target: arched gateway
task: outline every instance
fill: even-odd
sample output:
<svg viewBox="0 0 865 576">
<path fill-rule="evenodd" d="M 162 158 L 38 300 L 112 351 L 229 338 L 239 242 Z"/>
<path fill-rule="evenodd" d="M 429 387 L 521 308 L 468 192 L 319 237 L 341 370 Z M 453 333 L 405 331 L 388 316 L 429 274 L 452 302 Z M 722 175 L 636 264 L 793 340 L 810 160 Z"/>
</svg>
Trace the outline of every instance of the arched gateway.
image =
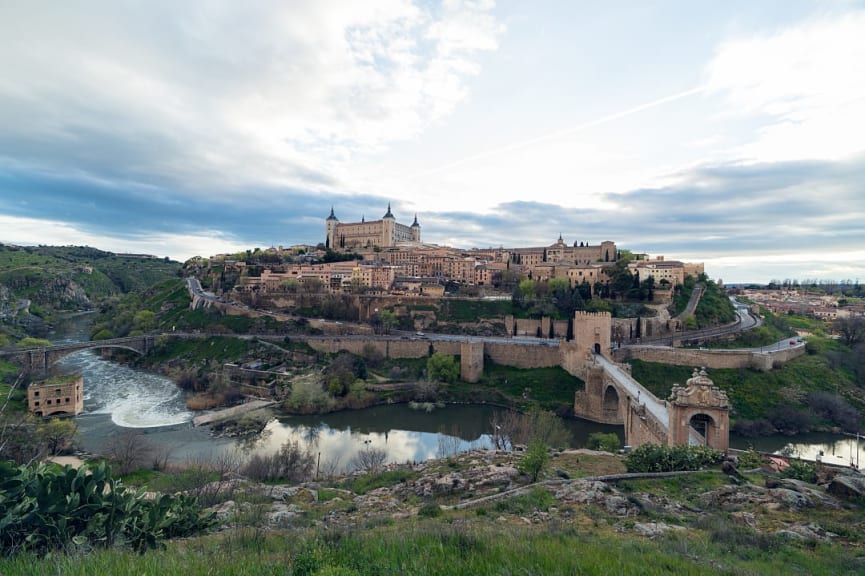
<svg viewBox="0 0 865 576">
<path fill-rule="evenodd" d="M 672 390 L 668 405 L 669 409 L 669 424 L 668 445 L 689 444 L 689 437 L 693 430 L 697 432 L 705 445 L 718 450 L 725 451 L 729 448 L 729 418 L 730 404 L 726 393 L 718 388 L 707 375 L 705 369 L 696 370 L 684 386 L 675 385 Z"/>
</svg>

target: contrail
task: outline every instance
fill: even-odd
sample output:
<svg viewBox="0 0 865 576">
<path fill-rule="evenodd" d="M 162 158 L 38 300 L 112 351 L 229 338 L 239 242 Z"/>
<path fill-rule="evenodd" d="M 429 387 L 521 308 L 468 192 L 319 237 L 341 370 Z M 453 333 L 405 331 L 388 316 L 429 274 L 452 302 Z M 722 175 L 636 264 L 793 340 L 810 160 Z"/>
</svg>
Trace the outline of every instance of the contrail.
<svg viewBox="0 0 865 576">
<path fill-rule="evenodd" d="M 541 142 L 569 135 L 653 108 L 667 103 L 676 101 L 702 92 L 707 89 L 703 86 L 699 86 L 688 90 L 664 97 L 595 119 L 569 128 L 539 136 L 526 140 L 509 144 L 502 147 L 490 150 L 460 159 L 433 169 L 413 175 L 413 177 L 432 175 L 473 161 L 480 160 L 504 153 L 528 147 Z"/>
</svg>

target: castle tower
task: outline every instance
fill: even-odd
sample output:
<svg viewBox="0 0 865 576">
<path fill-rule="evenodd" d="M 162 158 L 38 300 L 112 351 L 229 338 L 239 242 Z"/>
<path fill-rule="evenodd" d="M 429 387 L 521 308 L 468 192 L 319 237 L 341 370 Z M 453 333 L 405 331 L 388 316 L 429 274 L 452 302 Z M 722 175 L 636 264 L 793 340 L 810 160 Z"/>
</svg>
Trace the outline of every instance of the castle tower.
<svg viewBox="0 0 865 576">
<path fill-rule="evenodd" d="M 415 212 L 414 220 L 411 226 L 412 236 L 412 240 L 419 243 L 421 240 L 421 228 L 417 220 L 417 215 Z"/>
<path fill-rule="evenodd" d="M 382 217 L 382 238 L 379 245 L 383 247 L 394 246 L 396 220 L 391 211 L 391 206 L 389 202 L 386 214 Z"/>
<path fill-rule="evenodd" d="M 334 213 L 333 207 L 331 207 L 330 215 L 326 218 L 326 242 L 325 244 L 327 248 L 336 249 L 337 247 L 337 242 L 336 233 L 339 222 Z"/>
</svg>

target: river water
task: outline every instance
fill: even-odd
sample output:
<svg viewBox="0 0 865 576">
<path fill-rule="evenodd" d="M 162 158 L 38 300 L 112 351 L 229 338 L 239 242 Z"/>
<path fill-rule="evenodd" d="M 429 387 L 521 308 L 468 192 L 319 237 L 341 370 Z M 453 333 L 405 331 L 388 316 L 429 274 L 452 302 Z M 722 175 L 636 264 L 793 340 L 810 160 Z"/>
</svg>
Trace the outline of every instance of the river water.
<svg viewBox="0 0 865 576">
<path fill-rule="evenodd" d="M 272 419 L 258 439 L 246 440 L 212 437 L 207 428 L 196 428 L 191 425 L 193 414 L 185 408 L 185 396 L 172 380 L 160 375 L 130 368 L 102 358 L 94 351 L 81 351 L 58 361 L 57 370 L 84 375 L 84 413 L 75 418 L 79 431 L 79 445 L 87 452 L 100 453 L 123 429 L 137 429 L 154 449 L 176 462 L 211 459 L 227 452 L 240 452 L 242 457 L 255 453 L 274 453 L 286 441 L 299 441 L 319 456 L 321 469 L 348 470 L 360 451 L 370 448 L 385 450 L 389 462 L 421 461 L 476 448 L 490 448 L 491 418 L 504 409 L 486 405 L 451 405 L 428 412 L 412 409 L 407 405 L 388 405 L 359 410 L 312 416 L 287 416 Z M 584 446 L 590 434 L 595 431 L 622 433 L 621 427 L 601 425 L 581 420 L 564 420 L 564 424 L 571 433 L 573 447 Z M 87 316 L 72 319 L 59 328 L 52 340 L 58 344 L 88 339 L 91 320 Z"/>
<path fill-rule="evenodd" d="M 451 405 L 429 412 L 413 410 L 406 405 L 389 405 L 317 416 L 287 416 L 271 420 L 260 437 L 251 441 L 212 437 L 207 428 L 196 428 L 191 425 L 193 414 L 185 408 L 185 396 L 172 380 L 160 375 L 130 368 L 102 358 L 94 351 L 82 351 L 69 356 L 57 363 L 60 371 L 83 374 L 85 412 L 76 418 L 79 431 L 79 445 L 87 452 L 100 453 L 109 441 L 125 429 L 135 429 L 144 435 L 149 444 L 175 462 L 213 458 L 226 452 L 253 453 L 274 453 L 286 441 L 297 440 L 318 455 L 323 469 L 347 470 L 360 451 L 370 447 L 385 450 L 389 462 L 421 461 L 475 448 L 490 448 L 491 418 L 503 409 L 485 405 Z M 764 452 L 783 452 L 806 459 L 841 465 L 865 463 L 865 439 L 829 434 L 806 434 L 793 437 L 745 438 L 731 436 L 731 447 L 743 449 L 751 447 Z M 602 425 L 582 420 L 563 420 L 572 435 L 571 447 L 583 447 L 592 432 L 613 432 L 623 437 L 623 427 Z M 74 318 L 59 328 L 53 339 L 57 343 L 87 340 L 92 319 L 85 316 Z"/>
</svg>

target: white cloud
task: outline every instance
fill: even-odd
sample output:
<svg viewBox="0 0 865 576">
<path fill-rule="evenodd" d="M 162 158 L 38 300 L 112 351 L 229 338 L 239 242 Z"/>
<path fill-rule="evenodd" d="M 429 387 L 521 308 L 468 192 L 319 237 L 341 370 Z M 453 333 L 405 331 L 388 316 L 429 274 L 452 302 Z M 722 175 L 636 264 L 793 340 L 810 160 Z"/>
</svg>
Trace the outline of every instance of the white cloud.
<svg viewBox="0 0 865 576">
<path fill-rule="evenodd" d="M 274 0 L 242 6 L 233 2 L 102 2 L 85 10 L 64 3 L 47 10 L 36 2 L 0 6 L 0 119 L 6 135 L 0 138 L 0 153 L 39 165 L 67 165 L 99 173 L 107 164 L 145 180 L 155 174 L 177 182 L 207 187 L 272 183 L 316 189 L 338 181 L 354 155 L 417 136 L 428 124 L 448 115 L 467 94 L 465 79 L 479 72 L 478 54 L 495 49 L 501 28 L 491 14 L 492 3 L 447 2 L 438 9 L 408 0 L 372 0 L 361 3 L 342 0 L 326 0 L 288 4 Z"/>
<path fill-rule="evenodd" d="M 23 245 L 61 245 L 90 246 L 107 251 L 123 253 L 144 253 L 161 257 L 166 256 L 182 261 L 196 255 L 208 255 L 240 251 L 251 247 L 247 240 L 240 241 L 218 230 L 202 230 L 192 234 L 140 233 L 132 236 L 124 235 L 93 234 L 67 222 L 0 215 L 0 243 Z"/>
<path fill-rule="evenodd" d="M 865 139 L 852 127 L 865 125 L 865 11 L 836 16 L 826 16 L 773 34 L 729 41 L 721 45 L 706 71 L 708 91 L 725 98 L 729 105 L 727 116 L 749 115 L 761 123 L 753 140 L 740 146 L 739 152 L 744 159 L 756 161 L 772 161 L 802 159 L 841 159 L 865 150 Z"/>
</svg>

